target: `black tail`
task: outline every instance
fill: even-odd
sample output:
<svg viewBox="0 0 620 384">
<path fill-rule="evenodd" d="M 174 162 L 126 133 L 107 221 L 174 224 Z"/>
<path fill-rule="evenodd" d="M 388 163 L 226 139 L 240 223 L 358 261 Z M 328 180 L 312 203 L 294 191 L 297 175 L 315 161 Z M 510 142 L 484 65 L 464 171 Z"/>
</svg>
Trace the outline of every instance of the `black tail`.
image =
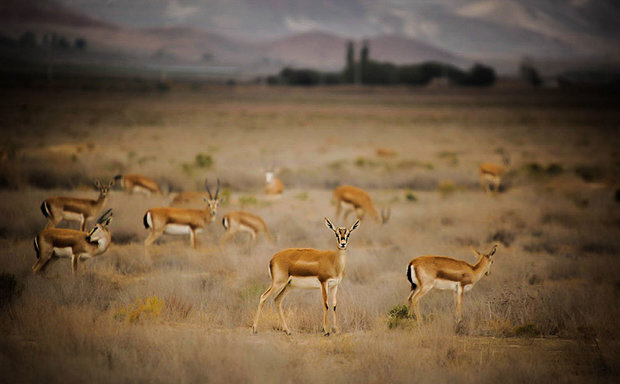
<svg viewBox="0 0 620 384">
<path fill-rule="evenodd" d="M 147 229 L 150 227 L 148 223 L 147 218 L 148 212 L 144 215 L 143 219 L 143 223 L 146 230 Z"/>
<path fill-rule="evenodd" d="M 115 176 L 114 179 L 116 181 L 117 181 L 123 177 L 121 176 L 123 175 L 119 174 Z"/>
<path fill-rule="evenodd" d="M 45 217 L 49 217 L 49 213 L 48 215 L 49 210 L 47 206 L 46 205 L 46 201 L 43 201 L 40 207 L 40 208 L 42 212 Z"/>
<path fill-rule="evenodd" d="M 40 257 L 40 250 L 38 245 L 37 236 L 35 236 L 33 242 L 34 249 L 36 253 L 36 258 L 39 259 Z"/>
<path fill-rule="evenodd" d="M 225 215 L 222 220 L 222 224 L 225 230 L 227 230 L 228 229 L 227 224 L 227 220 Z"/>
<path fill-rule="evenodd" d="M 407 270 L 407 277 L 409 281 L 410 282 L 412 287 L 412 291 L 415 291 L 417 287 L 417 286 L 413 281 L 411 274 L 411 269 L 412 269 L 411 265 L 408 265 Z"/>
</svg>

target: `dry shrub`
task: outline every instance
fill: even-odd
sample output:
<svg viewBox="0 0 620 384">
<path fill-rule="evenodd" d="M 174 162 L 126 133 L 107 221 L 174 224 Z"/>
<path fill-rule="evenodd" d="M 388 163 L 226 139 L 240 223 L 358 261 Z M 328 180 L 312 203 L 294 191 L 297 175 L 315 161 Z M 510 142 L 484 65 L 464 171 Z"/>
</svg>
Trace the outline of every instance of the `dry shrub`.
<svg viewBox="0 0 620 384">
<path fill-rule="evenodd" d="M 132 324 L 149 319 L 157 319 L 164 308 L 164 300 L 160 299 L 156 296 L 152 296 L 142 299 L 136 299 L 130 306 L 119 306 L 116 311 L 114 317 L 120 321 L 126 321 Z"/>
</svg>

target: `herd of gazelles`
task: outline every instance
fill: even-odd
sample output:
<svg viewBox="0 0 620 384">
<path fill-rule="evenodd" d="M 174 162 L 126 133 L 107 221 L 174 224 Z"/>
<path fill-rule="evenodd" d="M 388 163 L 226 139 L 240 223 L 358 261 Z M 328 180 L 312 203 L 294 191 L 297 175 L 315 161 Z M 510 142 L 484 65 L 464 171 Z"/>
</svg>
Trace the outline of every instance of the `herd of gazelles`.
<svg viewBox="0 0 620 384">
<path fill-rule="evenodd" d="M 284 333 L 291 334 L 284 317 L 281 301 L 292 288 L 315 288 L 321 290 L 324 314 L 323 329 L 325 335 L 329 335 L 328 324 L 329 301 L 333 310 L 332 331 L 337 331 L 337 289 L 345 274 L 346 252 L 350 234 L 359 227 L 360 221 L 367 215 L 376 221 L 383 224 L 389 220 L 389 210 L 378 212 L 368 194 L 362 189 L 352 186 L 340 186 L 333 191 L 333 200 L 336 205 L 336 219 L 340 216 L 342 208 L 346 207 L 344 219 L 354 211 L 358 220 L 349 228 L 336 226 L 326 217 L 325 225 L 336 234 L 337 250 L 319 250 L 311 248 L 288 248 L 274 254 L 269 263 L 270 286 L 261 296 L 251 330 L 256 334 L 262 308 L 269 297 L 273 296 Z M 46 228 L 37 234 L 34 241 L 37 260 L 32 269 L 36 273 L 43 269 L 54 256 L 71 258 L 73 274 L 77 273 L 79 259 L 90 258 L 105 252 L 111 243 L 111 234 L 108 226 L 112 219 L 112 210 L 108 209 L 98 219 L 95 225 L 89 232 L 85 232 L 86 222 L 102 211 L 108 197 L 108 193 L 115 181 L 120 180 L 121 187 L 130 193 L 161 194 L 156 182 L 146 177 L 134 174 L 117 176 L 107 185 L 95 182 L 100 194 L 97 200 L 68 197 L 54 197 L 44 200 L 40 208 L 48 220 Z M 439 256 L 423 256 L 412 259 L 407 267 L 407 278 L 411 285 L 411 292 L 407 300 L 409 313 L 414 314 L 418 322 L 422 320 L 418 307 L 419 300 L 433 288 L 455 291 L 457 319 L 461 322 L 463 293 L 471 289 L 482 276 L 489 273 L 497 247 L 495 244 L 489 253 L 483 254 L 471 248 L 477 257 L 477 262 L 473 265 L 461 260 Z M 208 224 L 215 221 L 219 199 L 220 182 L 218 178 L 216 193 L 212 194 L 205 180 L 207 194 L 196 192 L 183 192 L 177 195 L 172 202 L 172 207 L 150 208 L 143 217 L 144 226 L 151 231 L 144 243 L 145 249 L 163 234 L 189 234 L 192 246 L 196 248 L 196 234 L 205 229 Z M 261 231 L 273 244 L 273 238 L 264 222 L 260 217 L 245 211 L 236 211 L 225 214 L 222 223 L 226 231 L 221 240 L 221 246 L 236 232 L 242 231 L 249 232 L 253 241 Z M 497 193 L 502 176 L 508 171 L 508 158 L 504 156 L 504 165 L 485 163 L 479 166 L 481 184 L 490 193 L 489 180 Z M 278 196 L 282 194 L 283 189 L 281 181 L 274 177 L 273 171 L 267 171 L 265 193 Z M 204 210 L 173 207 L 200 198 L 207 204 Z M 80 221 L 80 231 L 54 227 L 63 220 Z"/>
</svg>

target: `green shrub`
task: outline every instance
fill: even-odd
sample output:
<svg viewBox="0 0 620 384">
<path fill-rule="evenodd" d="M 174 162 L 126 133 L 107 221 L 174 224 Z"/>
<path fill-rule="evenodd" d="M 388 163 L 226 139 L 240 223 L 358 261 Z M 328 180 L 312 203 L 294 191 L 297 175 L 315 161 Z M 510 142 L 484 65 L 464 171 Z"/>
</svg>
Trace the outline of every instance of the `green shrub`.
<svg viewBox="0 0 620 384">
<path fill-rule="evenodd" d="M 540 335 L 539 331 L 534 323 L 526 323 L 528 324 L 521 325 L 514 328 L 514 332 L 515 336 L 520 337 L 535 337 Z"/>
<path fill-rule="evenodd" d="M 408 313 L 408 309 L 406 305 L 402 304 L 403 305 L 397 305 L 391 308 L 388 313 L 388 319 L 387 324 L 389 329 L 396 328 L 405 324 L 409 322 L 410 318 Z"/>
</svg>

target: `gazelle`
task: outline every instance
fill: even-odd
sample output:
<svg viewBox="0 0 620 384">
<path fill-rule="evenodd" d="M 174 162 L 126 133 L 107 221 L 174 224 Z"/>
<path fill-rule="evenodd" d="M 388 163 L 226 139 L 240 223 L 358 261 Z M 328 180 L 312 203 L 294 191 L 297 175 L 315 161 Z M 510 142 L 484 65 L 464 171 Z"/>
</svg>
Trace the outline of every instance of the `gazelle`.
<svg viewBox="0 0 620 384">
<path fill-rule="evenodd" d="M 359 220 L 363 220 L 363 219 L 367 213 L 368 215 L 377 222 L 384 224 L 389 220 L 390 214 L 390 209 L 381 209 L 381 214 L 380 216 L 370 197 L 364 190 L 353 186 L 344 185 L 336 188 L 333 192 L 333 200 L 336 205 L 336 211 L 335 215 L 338 219 L 343 206 L 347 207 L 347 208 L 344 214 L 344 219 L 345 221 L 351 212 L 355 211 L 356 215 Z"/>
<path fill-rule="evenodd" d="M 463 293 L 470 290 L 483 276 L 490 274 L 490 268 L 493 263 L 493 256 L 496 252 L 498 245 L 496 244 L 488 254 L 483 254 L 471 247 L 470 248 L 478 257 L 476 264 L 472 265 L 464 261 L 442 256 L 422 256 L 411 260 L 407 268 L 407 277 L 411 285 L 411 292 L 408 298 L 409 315 L 414 310 L 417 321 L 421 322 L 422 318 L 419 312 L 418 304 L 421 297 L 434 288 L 442 290 L 454 290 L 458 321 L 462 321 L 462 309 Z"/>
<path fill-rule="evenodd" d="M 275 170 L 268 170 L 265 174 L 265 193 L 268 195 L 281 196 L 283 192 L 283 185 L 280 179 L 275 177 Z"/>
<path fill-rule="evenodd" d="M 345 227 L 334 227 L 330 220 L 325 218 L 326 226 L 336 234 L 338 250 L 319 250 L 308 248 L 289 248 L 274 254 L 270 261 L 269 272 L 271 279 L 271 285 L 261 296 L 252 328 L 253 333 L 256 333 L 262 308 L 269 297 L 275 295 L 274 301 L 277 308 L 284 332 L 289 335 L 291 334 L 285 320 L 282 308 L 282 301 L 285 296 L 292 288 L 321 289 L 324 308 L 323 327 L 324 335 L 328 336 L 327 317 L 329 308 L 328 303 L 328 294 L 332 294 L 333 318 L 333 331 L 337 332 L 337 322 L 336 311 L 338 286 L 345 274 L 346 252 L 350 233 L 360 225 L 358 219 L 349 230 Z"/>
<path fill-rule="evenodd" d="M 481 186 L 489 193 L 491 192 L 490 183 L 493 183 L 495 193 L 499 192 L 499 188 L 501 181 L 502 177 L 509 171 L 510 167 L 510 160 L 509 156 L 505 154 L 503 157 L 503 165 L 493 163 L 485 162 L 479 166 L 480 182 Z"/>
<path fill-rule="evenodd" d="M 123 189 L 131 194 L 136 193 L 141 193 L 149 196 L 152 194 L 161 194 L 161 191 L 156 181 L 144 176 L 136 174 L 131 174 L 121 175 L 119 174 L 114 177 L 115 180 L 120 180 L 120 184 Z"/>
<path fill-rule="evenodd" d="M 68 197 L 54 197 L 44 200 L 40 207 L 43 214 L 48 220 L 46 228 L 54 227 L 64 219 L 68 221 L 80 221 L 80 230 L 84 232 L 86 225 L 86 221 L 100 213 L 107 201 L 110 187 L 115 183 L 113 179 L 108 185 L 102 185 L 98 179 L 95 184 L 99 191 L 99 197 L 95 200 L 91 199 Z"/>
<path fill-rule="evenodd" d="M 152 243 L 164 233 L 168 234 L 177 235 L 190 234 L 190 244 L 196 249 L 196 233 L 204 230 L 208 224 L 215 220 L 217 212 L 217 207 L 220 201 L 218 198 L 220 186 L 220 182 L 218 178 L 215 197 L 211 193 L 206 179 L 205 184 L 208 194 L 208 198 L 205 196 L 201 197 L 207 204 L 204 210 L 169 207 L 164 207 L 152 208 L 147 211 L 143 218 L 144 225 L 146 229 L 151 229 L 151 233 L 144 242 L 145 248 Z"/>
<path fill-rule="evenodd" d="M 208 192 L 187 191 L 183 191 L 175 195 L 170 204 L 170 206 L 175 207 L 186 207 L 196 205 L 203 202 L 203 198 L 208 197 Z"/>
<path fill-rule="evenodd" d="M 248 232 L 251 236 L 253 243 L 256 239 L 259 232 L 263 232 L 272 245 L 274 240 L 272 235 L 265 223 L 260 217 L 251 213 L 244 211 L 232 211 L 234 212 L 229 212 L 222 218 L 222 224 L 226 231 L 221 240 L 221 246 L 224 246 L 227 240 L 236 233 L 241 231 Z"/>
<path fill-rule="evenodd" d="M 87 233 L 71 229 L 57 228 L 53 228 L 45 229 L 38 233 L 34 240 L 34 247 L 38 261 L 32 267 L 34 273 L 37 273 L 43 269 L 54 256 L 58 258 L 64 257 L 71 258 L 73 275 L 77 275 L 78 265 L 80 259 L 92 258 L 105 252 L 108 248 L 111 242 L 111 234 L 109 229 L 107 228 L 113 218 L 112 210 L 108 209 L 97 221 L 94 227 Z"/>
</svg>

